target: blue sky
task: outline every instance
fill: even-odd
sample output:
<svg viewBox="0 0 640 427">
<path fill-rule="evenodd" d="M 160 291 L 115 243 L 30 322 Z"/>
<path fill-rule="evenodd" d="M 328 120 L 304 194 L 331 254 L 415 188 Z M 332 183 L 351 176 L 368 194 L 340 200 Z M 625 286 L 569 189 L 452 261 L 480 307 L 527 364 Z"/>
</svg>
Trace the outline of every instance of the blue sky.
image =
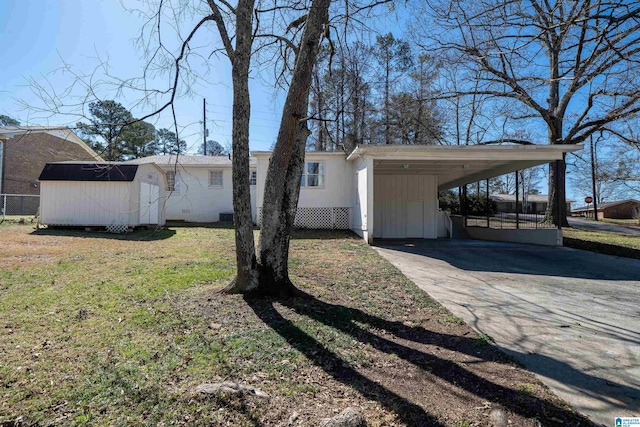
<svg viewBox="0 0 640 427">
<path fill-rule="evenodd" d="M 80 118 L 75 114 L 53 115 L 24 110 L 20 101 L 37 106 L 42 104 L 29 82 L 30 78 L 60 94 L 76 80 L 68 73 L 60 70 L 66 62 L 74 72 L 85 75 L 94 71 L 102 60 L 108 60 L 110 74 L 120 78 L 140 76 L 145 61 L 140 51 L 136 50 L 135 43 L 144 20 L 136 14 L 125 10 L 118 0 L 87 1 L 83 0 L 1 0 L 0 5 L 0 51 L 2 55 L 2 78 L 0 82 L 0 113 L 19 119 L 24 125 L 74 125 Z M 209 137 L 225 145 L 231 141 L 231 97 L 228 58 L 215 56 L 208 60 L 209 70 L 202 69 L 207 81 L 194 86 L 193 92 L 181 98 L 175 105 L 182 138 L 186 140 L 191 151 L 195 151 L 202 140 L 202 98 L 207 97 L 207 123 Z M 257 74 L 251 83 L 252 105 L 251 150 L 268 150 L 276 136 L 282 102 L 282 94 L 277 93 Z M 138 116 L 148 113 L 152 106 L 136 106 L 136 96 L 117 97 L 114 88 L 102 87 L 101 97 L 116 99 Z M 171 118 L 166 114 L 150 121 L 158 128 L 171 126 Z M 197 44 L 211 43 L 211 33 L 205 29 Z M 64 104 L 74 104 L 78 100 L 72 96 L 64 96 Z M 151 81 L 158 87 L 166 86 L 163 80 L 158 79 Z M 130 1 L 122 2 L 133 7 L 139 3 Z M 196 61 L 193 68 L 199 72 L 200 64 Z M 76 95 L 85 91 L 75 90 Z"/>
<path fill-rule="evenodd" d="M 65 0 L 0 0 L 0 51 L 2 55 L 2 78 L 0 82 L 0 113 L 19 119 L 24 125 L 73 125 L 82 118 L 75 114 L 57 115 L 38 113 L 23 108 L 21 102 L 36 106 L 42 105 L 29 82 L 30 78 L 48 88 L 47 91 L 61 93 L 75 81 L 74 76 L 60 70 L 65 62 L 73 71 L 81 75 L 93 72 L 101 61 L 108 61 L 110 75 L 122 78 L 139 76 L 145 63 L 143 55 L 134 45 L 144 21 L 137 13 L 125 10 L 123 6 L 134 7 L 143 3 L 131 0 Z M 207 123 L 210 138 L 226 146 L 231 140 L 231 111 L 232 97 L 229 60 L 222 56 L 214 57 L 192 62 L 194 70 L 205 79 L 192 87 L 194 91 L 180 98 L 175 105 L 181 138 L 187 141 L 189 152 L 194 153 L 202 142 L 202 98 L 207 97 Z M 266 80 L 274 74 L 266 68 L 262 75 L 253 70 L 251 84 L 252 106 L 250 145 L 251 150 L 268 150 L 276 138 L 283 98 L 283 94 L 274 90 Z M 100 98 L 117 100 L 139 117 L 154 109 L 148 105 L 136 105 L 137 96 L 118 97 L 113 87 L 101 87 Z M 208 47 L 200 51 L 208 55 L 219 44 L 215 39 L 215 31 L 212 27 L 202 32 L 200 37 L 194 40 L 193 46 Z M 402 37 L 398 30 L 407 24 L 397 24 L 396 18 L 383 13 L 375 25 L 383 31 L 395 30 L 396 37 Z M 173 126 L 169 114 L 163 114 L 157 118 L 148 120 L 158 128 Z M 154 79 L 149 82 L 159 88 L 167 87 L 165 79 Z M 63 96 L 62 102 L 73 105 L 78 100 L 72 96 Z M 569 183 L 569 196 L 576 198 Z M 539 189 L 546 194 L 544 180 Z M 75 90 L 70 94 L 77 95 L 86 91 Z M 78 112 L 67 107 L 67 112 Z M 94 78 L 100 79 L 100 72 Z"/>
</svg>

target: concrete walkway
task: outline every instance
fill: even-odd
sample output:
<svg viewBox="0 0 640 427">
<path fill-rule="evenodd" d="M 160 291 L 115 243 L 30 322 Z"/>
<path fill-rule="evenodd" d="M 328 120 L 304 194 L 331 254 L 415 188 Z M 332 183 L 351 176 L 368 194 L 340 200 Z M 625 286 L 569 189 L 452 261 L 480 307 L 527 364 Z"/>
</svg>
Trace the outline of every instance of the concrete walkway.
<svg viewBox="0 0 640 427">
<path fill-rule="evenodd" d="M 611 426 L 615 417 L 640 416 L 640 260 L 621 258 L 572 249 L 468 240 L 418 240 L 403 242 L 377 242 L 376 250 L 398 268 L 421 288 L 478 331 L 492 337 L 498 346 L 521 362 L 557 394 L 596 423 Z"/>
<path fill-rule="evenodd" d="M 597 231 L 605 231 L 625 234 L 638 235 L 640 236 L 640 229 L 636 228 L 630 227 L 598 221 L 581 219 L 580 218 L 568 217 L 568 221 L 571 227 L 579 229 Z"/>
</svg>

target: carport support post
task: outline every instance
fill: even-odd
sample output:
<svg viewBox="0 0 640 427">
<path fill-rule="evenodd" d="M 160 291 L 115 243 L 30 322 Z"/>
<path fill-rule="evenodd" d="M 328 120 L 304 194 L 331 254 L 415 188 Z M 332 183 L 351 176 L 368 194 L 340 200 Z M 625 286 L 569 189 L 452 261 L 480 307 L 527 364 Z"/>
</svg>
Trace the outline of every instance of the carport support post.
<svg viewBox="0 0 640 427">
<path fill-rule="evenodd" d="M 366 239 L 368 244 L 373 244 L 374 224 L 374 158 L 365 155 L 366 167 L 366 183 L 367 187 L 366 189 L 367 193 L 366 202 Z"/>
<path fill-rule="evenodd" d="M 518 203 L 519 195 L 519 175 L 518 171 L 515 171 L 515 186 L 516 190 L 515 194 L 516 198 L 515 204 L 516 214 L 516 229 L 519 229 L 519 207 Z"/>
<path fill-rule="evenodd" d="M 490 228 L 490 210 L 489 191 L 489 179 L 487 179 L 486 182 L 486 206 L 487 224 L 487 228 Z"/>
<path fill-rule="evenodd" d="M 461 211 L 463 218 L 463 227 L 466 228 L 467 226 L 467 184 L 462 185 L 462 196 Z"/>
<path fill-rule="evenodd" d="M 559 180 L 559 174 L 557 173 L 555 174 L 556 182 L 556 189 L 555 193 L 557 210 L 557 219 L 558 217 L 557 225 L 557 229 L 560 230 L 562 229 L 562 224 L 561 213 L 562 211 L 560 203 L 561 203 L 559 187 L 560 187 L 558 180 Z M 556 160 L 556 171 L 560 171 L 562 166 L 561 161 Z M 564 153 L 563 156 L 564 159 Z"/>
</svg>

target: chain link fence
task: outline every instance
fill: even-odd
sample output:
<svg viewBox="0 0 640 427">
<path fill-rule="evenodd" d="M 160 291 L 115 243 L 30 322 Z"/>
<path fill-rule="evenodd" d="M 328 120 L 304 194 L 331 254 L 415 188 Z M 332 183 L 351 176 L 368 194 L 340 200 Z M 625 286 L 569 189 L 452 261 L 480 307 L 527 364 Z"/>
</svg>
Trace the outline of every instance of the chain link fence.
<svg viewBox="0 0 640 427">
<path fill-rule="evenodd" d="M 0 216 L 25 215 L 35 215 L 37 214 L 40 202 L 40 195 L 9 194 L 0 194 Z"/>
</svg>

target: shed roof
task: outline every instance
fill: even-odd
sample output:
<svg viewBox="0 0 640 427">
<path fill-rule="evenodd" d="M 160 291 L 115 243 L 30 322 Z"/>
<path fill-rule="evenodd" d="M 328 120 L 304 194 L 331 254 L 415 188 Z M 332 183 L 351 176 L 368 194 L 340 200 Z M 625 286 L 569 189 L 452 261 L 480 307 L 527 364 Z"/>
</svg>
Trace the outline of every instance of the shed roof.
<svg viewBox="0 0 640 427">
<path fill-rule="evenodd" d="M 108 163 L 82 162 L 61 162 L 59 163 L 47 163 L 39 177 L 39 181 L 96 181 L 119 182 L 130 182 L 134 180 L 139 165 Z"/>
</svg>

